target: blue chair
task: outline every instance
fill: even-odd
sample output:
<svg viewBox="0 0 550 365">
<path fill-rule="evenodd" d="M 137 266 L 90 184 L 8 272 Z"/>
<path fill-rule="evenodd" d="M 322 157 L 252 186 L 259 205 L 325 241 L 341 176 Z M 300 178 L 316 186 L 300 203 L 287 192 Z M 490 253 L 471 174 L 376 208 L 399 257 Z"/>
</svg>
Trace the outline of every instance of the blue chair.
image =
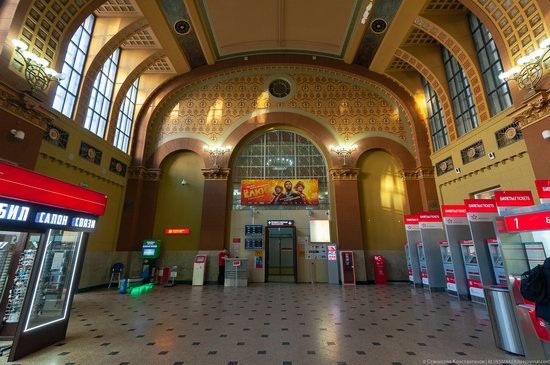
<svg viewBox="0 0 550 365">
<path fill-rule="evenodd" d="M 110 280 L 108 286 L 109 289 L 111 285 L 116 274 L 117 278 L 117 283 L 118 283 L 117 287 L 120 286 L 120 283 L 124 266 L 122 263 L 118 262 L 112 265 L 111 274 Z"/>
</svg>

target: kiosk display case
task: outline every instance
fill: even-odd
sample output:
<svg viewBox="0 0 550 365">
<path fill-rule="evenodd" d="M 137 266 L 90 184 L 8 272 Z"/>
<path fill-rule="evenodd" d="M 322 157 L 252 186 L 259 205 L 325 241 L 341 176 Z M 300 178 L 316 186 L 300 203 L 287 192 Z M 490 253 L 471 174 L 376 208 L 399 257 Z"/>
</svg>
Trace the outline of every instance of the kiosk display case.
<svg viewBox="0 0 550 365">
<path fill-rule="evenodd" d="M 504 266 L 508 275 L 508 284 L 511 290 L 512 301 L 515 308 L 516 316 L 527 360 L 545 360 L 550 359 L 550 337 L 544 321 L 536 318 L 534 303 L 529 302 L 522 297 L 519 290 L 521 274 L 539 264 L 543 263 L 550 253 L 550 203 L 537 206 L 517 208 L 503 213 L 501 217 L 496 217 L 497 238 L 501 245 Z"/>
<path fill-rule="evenodd" d="M 419 217 L 416 215 L 405 215 L 404 218 L 405 227 L 407 242 L 405 245 L 406 257 L 407 257 L 408 273 L 409 280 L 416 286 L 422 286 L 422 280 L 419 259 L 416 243 L 421 240 L 420 239 Z"/>
<path fill-rule="evenodd" d="M 472 239 L 461 243 L 465 267 L 468 278 L 468 284 L 470 293 L 472 297 L 472 301 L 485 304 L 486 302 L 483 290 L 483 287 L 496 284 L 495 276 L 488 247 L 486 241 L 495 237 L 494 218 L 498 215 L 496 203 L 494 199 L 468 199 L 464 201 L 467 211 L 467 215 Z"/>
<path fill-rule="evenodd" d="M 0 187 L 0 285 L 1 292 L 0 309 L 0 337 L 5 340 L 13 340 L 9 361 L 13 361 L 65 338 L 72 300 L 79 278 L 86 248 L 87 234 L 95 230 L 99 216 L 104 214 L 106 203 L 105 195 L 0 162 L 0 173 L 2 180 Z"/>
<path fill-rule="evenodd" d="M 445 277 L 443 269 L 443 264 L 439 246 L 439 242 L 445 241 L 445 234 L 443 226 L 441 214 L 435 211 L 433 212 L 424 212 L 419 214 L 419 220 L 420 236 L 421 240 L 417 245 L 423 285 L 431 291 L 444 291 L 446 287 Z"/>
<path fill-rule="evenodd" d="M 469 299 L 470 295 L 467 282 L 467 279 L 461 247 L 461 241 L 471 239 L 471 235 L 468 223 L 467 216 L 466 207 L 462 205 L 444 205 L 441 207 L 443 220 L 447 241 L 441 242 L 440 246 L 446 278 L 447 291 L 451 296 L 455 296 L 461 299 Z"/>
</svg>

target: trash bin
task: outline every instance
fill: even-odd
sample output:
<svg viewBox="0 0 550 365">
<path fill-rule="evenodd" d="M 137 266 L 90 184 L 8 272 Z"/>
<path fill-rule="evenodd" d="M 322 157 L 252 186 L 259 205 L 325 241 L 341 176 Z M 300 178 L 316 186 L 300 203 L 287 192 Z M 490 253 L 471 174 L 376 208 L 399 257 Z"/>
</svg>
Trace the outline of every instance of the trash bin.
<svg viewBox="0 0 550 365">
<path fill-rule="evenodd" d="M 127 292 L 127 288 L 128 280 L 126 278 L 122 278 L 124 279 L 121 279 L 120 284 L 119 292 L 120 294 L 124 294 Z"/>
<path fill-rule="evenodd" d="M 506 351 L 514 354 L 525 355 L 521 340 L 518 326 L 515 317 L 514 309 L 510 292 L 507 287 L 495 285 L 491 285 L 484 288 L 488 311 L 496 346 Z"/>
</svg>

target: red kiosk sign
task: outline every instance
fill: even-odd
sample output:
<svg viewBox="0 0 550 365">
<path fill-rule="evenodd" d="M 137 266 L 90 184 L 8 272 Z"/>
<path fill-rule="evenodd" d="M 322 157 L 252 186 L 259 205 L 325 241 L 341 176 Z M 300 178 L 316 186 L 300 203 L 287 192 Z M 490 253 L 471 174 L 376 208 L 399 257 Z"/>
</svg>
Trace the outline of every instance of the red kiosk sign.
<svg viewBox="0 0 550 365">
<path fill-rule="evenodd" d="M 531 191 L 495 191 L 495 200 L 498 207 L 509 207 L 528 206 L 535 205 L 534 201 Z"/>
<path fill-rule="evenodd" d="M 510 232 L 533 231 L 542 230 L 550 230 L 550 211 L 542 212 L 505 217 L 504 219 L 507 231 Z"/>
</svg>

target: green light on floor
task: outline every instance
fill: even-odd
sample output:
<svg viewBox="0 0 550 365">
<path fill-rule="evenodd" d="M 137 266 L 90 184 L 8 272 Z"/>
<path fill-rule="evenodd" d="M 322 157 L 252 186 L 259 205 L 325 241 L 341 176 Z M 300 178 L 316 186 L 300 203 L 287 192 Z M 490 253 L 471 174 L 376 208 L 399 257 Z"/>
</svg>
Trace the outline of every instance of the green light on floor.
<svg viewBox="0 0 550 365">
<path fill-rule="evenodd" d="M 152 283 L 148 283 L 137 287 L 131 288 L 128 289 L 128 293 L 133 296 L 138 296 L 142 294 L 147 292 L 153 288 L 153 284 Z"/>
</svg>

